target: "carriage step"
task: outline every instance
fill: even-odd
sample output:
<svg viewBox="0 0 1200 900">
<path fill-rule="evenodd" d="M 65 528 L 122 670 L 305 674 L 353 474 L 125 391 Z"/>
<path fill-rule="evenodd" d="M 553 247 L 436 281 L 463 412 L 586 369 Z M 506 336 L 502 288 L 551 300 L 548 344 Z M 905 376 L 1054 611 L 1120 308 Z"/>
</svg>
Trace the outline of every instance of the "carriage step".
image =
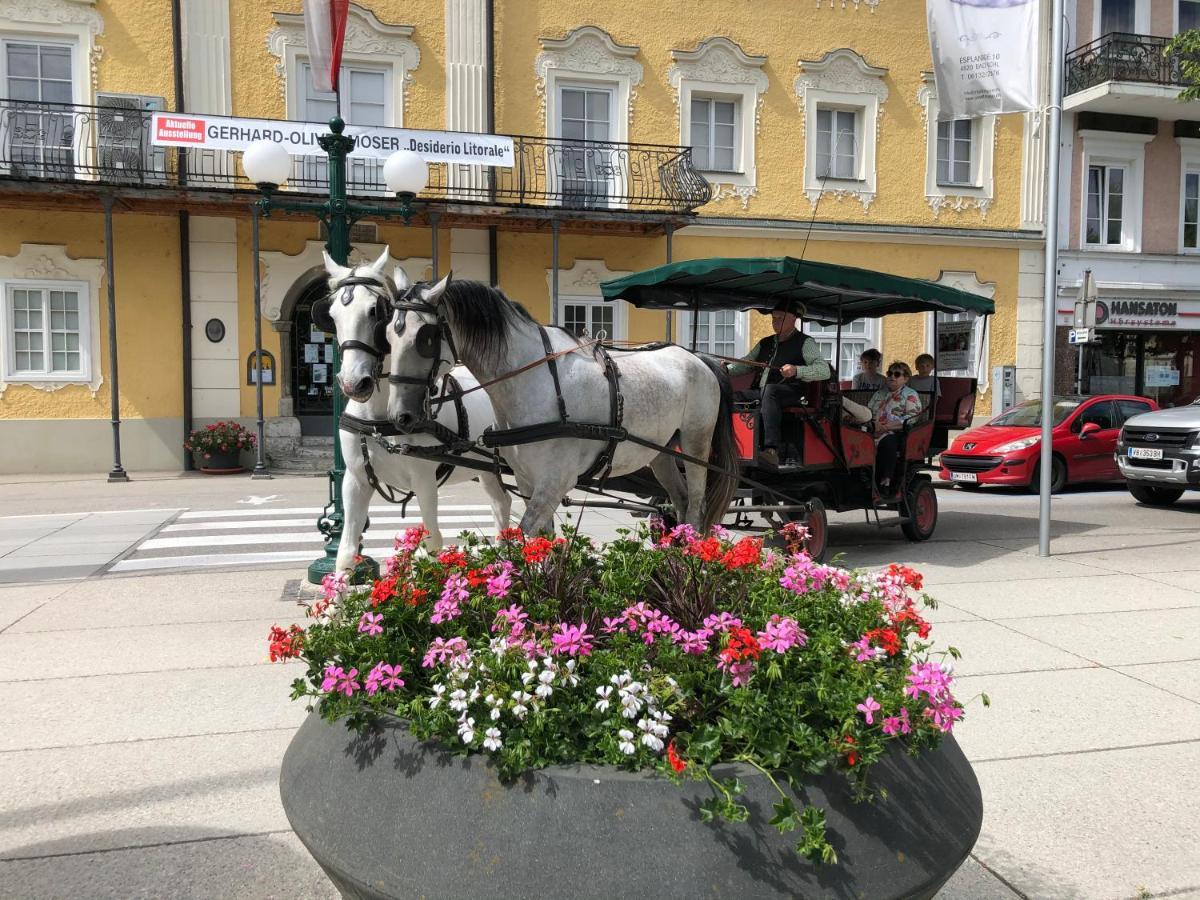
<svg viewBox="0 0 1200 900">
<path fill-rule="evenodd" d="M 910 521 L 910 517 L 900 516 L 891 518 L 879 519 L 875 521 L 876 526 L 881 528 L 896 527 L 906 524 Z"/>
</svg>

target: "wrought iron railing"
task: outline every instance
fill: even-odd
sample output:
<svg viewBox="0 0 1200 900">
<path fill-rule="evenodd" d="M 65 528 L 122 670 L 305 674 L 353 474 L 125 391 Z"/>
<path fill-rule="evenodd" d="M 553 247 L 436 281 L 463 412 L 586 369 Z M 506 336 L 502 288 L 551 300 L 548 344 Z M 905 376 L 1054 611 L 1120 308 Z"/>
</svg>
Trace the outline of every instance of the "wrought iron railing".
<svg viewBox="0 0 1200 900">
<path fill-rule="evenodd" d="M 513 168 L 490 168 L 466 164 L 434 163 L 429 166 L 429 184 L 421 199 L 513 206 L 532 206 L 576 210 L 651 211 L 677 213 L 691 211 L 709 201 L 712 188 L 693 167 L 690 148 L 665 145 L 571 140 L 515 135 Z M 0 179 L 89 182 L 150 187 L 181 187 L 181 162 L 188 187 L 231 190 L 254 190 L 242 173 L 238 151 L 154 146 L 151 142 L 151 112 L 135 108 L 58 104 L 0 98 Z M 352 156 L 348 159 L 347 188 L 352 196 L 385 196 L 381 159 Z M 297 157 L 286 190 L 301 193 L 321 193 L 328 188 L 324 156 Z"/>
<path fill-rule="evenodd" d="M 1169 38 L 1114 32 L 1103 36 L 1070 52 L 1065 59 L 1065 94 L 1069 95 L 1109 81 L 1137 82 L 1164 85 L 1182 85 L 1178 55 L 1164 52 L 1170 42 Z"/>
</svg>

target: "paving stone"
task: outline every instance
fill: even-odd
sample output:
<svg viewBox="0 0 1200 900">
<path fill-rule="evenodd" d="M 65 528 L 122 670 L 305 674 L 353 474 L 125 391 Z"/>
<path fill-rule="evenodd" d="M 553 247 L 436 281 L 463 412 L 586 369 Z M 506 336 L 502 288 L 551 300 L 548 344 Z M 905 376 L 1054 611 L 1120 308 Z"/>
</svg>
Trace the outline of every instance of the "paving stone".
<svg viewBox="0 0 1200 900">
<path fill-rule="evenodd" d="M 1005 623 L 1011 628 L 1105 665 L 1116 666 L 1140 662 L 1161 662 L 1200 658 L 1200 645 L 1196 642 L 1200 632 L 1200 605 L 1182 609 L 1168 609 L 1012 620 Z"/>
<path fill-rule="evenodd" d="M 276 620 L 267 620 L 103 628 L 71 631 L 9 632 L 0 635 L 0 682 L 34 678 L 43 679 L 216 667 L 268 662 L 267 633 Z M 61 651 L 64 645 L 72 648 L 68 654 Z M 69 618 L 62 623 L 70 627 Z"/>
<path fill-rule="evenodd" d="M 1120 666 L 1117 670 L 1131 677 L 1200 703 L 1200 658 L 1186 661 Z"/>
<path fill-rule="evenodd" d="M 1004 885 L 1004 883 L 980 864 L 972 854 L 936 895 L 936 900 L 1019 900 L 1019 895 Z"/>
<path fill-rule="evenodd" d="M 44 681 L 0 683 L 0 751 L 92 745 L 108 742 L 298 727 L 306 714 L 304 703 L 289 701 L 291 682 L 306 670 L 298 663 L 169 672 L 56 679 Z"/>
<path fill-rule="evenodd" d="M 1200 705 L 1132 679 L 1112 669 L 1096 668 L 960 678 L 954 694 L 965 702 L 979 692 L 988 693 L 992 705 L 985 709 L 977 699 L 967 707 L 966 722 L 954 731 L 966 755 L 971 761 L 1153 744 L 1166 741 L 1200 740 Z"/>
<path fill-rule="evenodd" d="M 989 620 L 997 620 L 1082 613 L 1160 609 L 1200 605 L 1200 592 L 1148 581 L 1145 577 L 1127 574 L 1097 574 L 1075 578 L 1038 578 L 1020 581 L 1015 588 L 1013 582 L 998 580 L 939 585 L 935 593 L 937 598 Z"/>
<path fill-rule="evenodd" d="M 936 650 L 944 650 L 951 645 L 961 652 L 963 658 L 954 663 L 959 677 L 970 675 L 979 676 L 997 673 L 1076 668 L 1094 665 L 1091 661 L 1039 640 L 1019 634 L 1004 625 L 980 620 L 941 623 L 932 628 L 931 635 Z"/>
<path fill-rule="evenodd" d="M 1195 772 L 1200 766 L 1200 742 L 984 763 L 974 766 L 983 791 L 985 818 L 974 855 L 1026 896 L 1040 898 L 1087 898 L 1097 900 L 1170 895 L 1200 885 L 1200 837 L 1195 818 Z"/>
<path fill-rule="evenodd" d="M 294 728 L 267 731 L 125 742 L 91 746 L 0 753 L 0 782 L 6 785 L 4 802 L 0 812 L 0 859 L 26 853 L 22 848 L 48 841 L 69 842 L 73 852 L 89 852 L 122 848 L 121 833 L 142 827 L 167 827 L 180 834 L 190 828 L 199 833 L 251 833 L 290 829 L 280 801 L 278 784 L 280 765 Z"/>
</svg>

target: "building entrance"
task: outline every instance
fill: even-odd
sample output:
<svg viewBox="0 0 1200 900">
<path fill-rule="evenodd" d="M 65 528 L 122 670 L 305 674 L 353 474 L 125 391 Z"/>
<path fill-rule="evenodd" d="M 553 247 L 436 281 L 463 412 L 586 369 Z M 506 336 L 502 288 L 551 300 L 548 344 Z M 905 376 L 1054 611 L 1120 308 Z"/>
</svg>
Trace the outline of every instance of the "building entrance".
<svg viewBox="0 0 1200 900">
<path fill-rule="evenodd" d="M 327 289 L 324 279 L 317 279 L 305 291 L 297 302 L 292 320 L 292 349 L 291 370 L 293 391 L 295 400 L 294 411 L 300 423 L 302 435 L 333 435 L 333 335 L 326 334 L 312 325 L 311 310 L 313 303 L 325 296 Z"/>
<path fill-rule="evenodd" d="M 1113 393 L 1135 394 L 1153 399 L 1162 407 L 1186 405 L 1200 395 L 1200 332 L 1175 330 L 1171 331 L 1100 331 L 1101 342 L 1086 349 L 1083 391 L 1088 394 Z"/>
</svg>

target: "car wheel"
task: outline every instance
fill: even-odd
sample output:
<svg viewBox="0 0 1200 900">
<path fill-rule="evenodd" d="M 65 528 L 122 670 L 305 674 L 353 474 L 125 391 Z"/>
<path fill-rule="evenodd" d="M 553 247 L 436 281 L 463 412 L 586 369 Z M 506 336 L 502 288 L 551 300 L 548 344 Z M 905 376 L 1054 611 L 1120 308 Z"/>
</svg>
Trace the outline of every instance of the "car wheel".
<svg viewBox="0 0 1200 900">
<path fill-rule="evenodd" d="M 1183 493 L 1183 489 L 1170 488 L 1127 482 L 1127 488 L 1132 496 L 1141 503 L 1153 506 L 1171 506 Z"/>
<path fill-rule="evenodd" d="M 1065 463 L 1057 456 L 1052 460 L 1051 479 L 1051 494 L 1058 494 L 1065 488 L 1067 481 L 1067 471 Z M 1033 474 L 1029 487 L 1030 492 L 1036 494 L 1040 492 L 1041 476 L 1040 477 L 1040 463 L 1034 467 Z"/>
</svg>

